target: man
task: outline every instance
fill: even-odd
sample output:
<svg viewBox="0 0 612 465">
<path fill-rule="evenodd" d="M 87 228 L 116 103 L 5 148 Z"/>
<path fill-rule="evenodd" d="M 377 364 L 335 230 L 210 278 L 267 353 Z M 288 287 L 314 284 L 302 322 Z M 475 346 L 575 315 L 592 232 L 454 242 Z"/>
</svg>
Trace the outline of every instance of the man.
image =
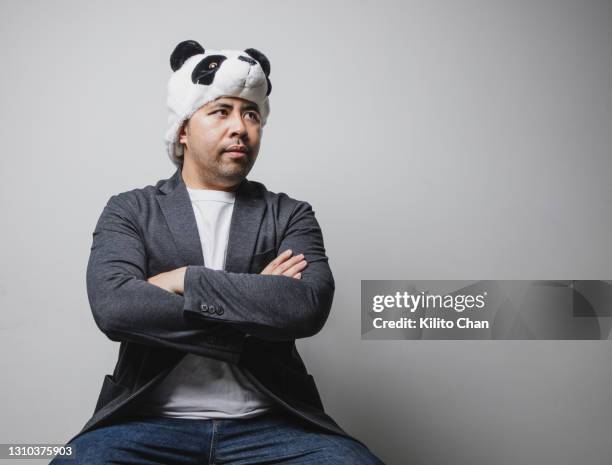
<svg viewBox="0 0 612 465">
<path fill-rule="evenodd" d="M 256 49 L 207 51 L 195 41 L 184 41 L 176 47 L 169 61 L 174 72 L 168 84 L 169 130 L 166 136 L 168 153 L 178 170 L 172 177 L 156 184 L 117 195 L 110 198 L 95 228 L 87 273 L 88 296 L 96 323 L 111 340 L 121 342 L 118 361 L 112 376 L 106 375 L 93 417 L 70 442 L 77 458 L 66 463 L 254 464 L 258 463 L 307 464 L 381 464 L 363 444 L 347 435 L 324 411 L 314 380 L 307 372 L 295 346 L 295 339 L 314 335 L 324 326 L 333 300 L 334 284 L 320 230 L 310 204 L 267 191 L 264 185 L 246 179 L 258 155 L 263 127 L 269 114 L 270 65 L 266 57 Z"/>
</svg>

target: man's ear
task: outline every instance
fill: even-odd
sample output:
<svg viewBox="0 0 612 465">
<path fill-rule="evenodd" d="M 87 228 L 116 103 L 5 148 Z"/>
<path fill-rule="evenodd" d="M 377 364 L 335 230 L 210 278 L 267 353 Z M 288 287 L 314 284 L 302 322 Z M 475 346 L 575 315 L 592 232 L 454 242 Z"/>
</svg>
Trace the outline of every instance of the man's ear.
<svg viewBox="0 0 612 465">
<path fill-rule="evenodd" d="M 178 142 L 182 144 L 186 144 L 186 141 L 184 140 L 187 136 L 187 128 L 189 120 L 185 120 L 181 126 L 178 137 Z"/>
</svg>

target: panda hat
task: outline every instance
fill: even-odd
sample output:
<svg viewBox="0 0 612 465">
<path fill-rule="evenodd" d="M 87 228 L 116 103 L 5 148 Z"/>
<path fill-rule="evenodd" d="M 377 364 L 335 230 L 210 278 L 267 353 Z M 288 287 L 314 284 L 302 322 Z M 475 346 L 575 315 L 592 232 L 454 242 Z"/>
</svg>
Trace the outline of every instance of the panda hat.
<svg viewBox="0 0 612 465">
<path fill-rule="evenodd" d="M 179 43 L 171 54 L 170 63 L 173 73 L 168 82 L 167 104 L 169 109 L 168 122 L 170 126 L 165 136 L 167 153 L 174 164 L 178 167 L 182 165 L 183 147 L 178 141 L 179 132 L 184 122 L 190 118 L 194 112 L 207 103 L 223 96 L 238 97 L 254 102 L 258 105 L 261 118 L 261 126 L 265 125 L 270 109 L 268 97 L 271 91 L 270 72 L 270 63 L 264 54 L 255 49 L 250 48 L 243 51 L 233 50 L 205 50 L 197 41 L 190 40 Z"/>
</svg>

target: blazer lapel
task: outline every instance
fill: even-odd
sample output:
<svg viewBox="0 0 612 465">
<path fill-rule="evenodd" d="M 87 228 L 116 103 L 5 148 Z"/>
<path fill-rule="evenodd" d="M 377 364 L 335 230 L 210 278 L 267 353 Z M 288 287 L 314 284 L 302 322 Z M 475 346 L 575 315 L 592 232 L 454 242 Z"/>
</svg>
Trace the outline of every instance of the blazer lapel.
<svg viewBox="0 0 612 465">
<path fill-rule="evenodd" d="M 236 191 L 236 197 L 231 220 L 225 266 L 226 271 L 241 273 L 248 272 L 262 220 L 266 208 L 266 204 L 261 191 L 254 184 L 244 179 Z M 183 180 L 181 170 L 177 169 L 174 175 L 158 188 L 163 193 L 157 195 L 157 199 L 173 237 L 182 262 L 188 265 L 205 265 L 195 216 L 189 195 Z"/>
<path fill-rule="evenodd" d="M 164 215 L 182 262 L 187 265 L 205 265 L 202 252 L 202 248 L 194 212 L 191 202 L 179 168 L 176 173 L 163 184 L 160 189 L 163 193 L 156 196 L 161 209 Z"/>
<path fill-rule="evenodd" d="M 236 197 L 231 222 L 229 236 L 228 247 L 225 264 L 225 270 L 238 273 L 248 273 L 252 256 L 255 250 L 256 241 L 259 235 L 261 224 L 266 208 L 266 204 L 261 191 L 252 183 L 245 178 L 236 191 Z"/>
</svg>

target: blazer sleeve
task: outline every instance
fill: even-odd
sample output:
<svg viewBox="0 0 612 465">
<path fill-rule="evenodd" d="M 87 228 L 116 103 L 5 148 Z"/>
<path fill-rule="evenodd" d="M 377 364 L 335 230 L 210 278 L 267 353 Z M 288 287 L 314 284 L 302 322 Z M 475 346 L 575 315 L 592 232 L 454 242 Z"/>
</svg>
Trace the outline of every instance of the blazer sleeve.
<svg viewBox="0 0 612 465">
<path fill-rule="evenodd" d="M 303 253 L 308 263 L 300 279 L 283 276 L 237 273 L 209 269 L 202 266 L 187 266 L 184 287 L 184 308 L 186 312 L 192 312 L 208 322 L 220 322 L 238 328 L 258 338 L 277 341 L 288 340 L 312 336 L 321 330 L 328 317 L 332 303 L 335 285 L 325 252 L 322 233 L 311 206 L 306 202 L 297 202 L 292 212 L 278 249 L 279 254 L 290 248 L 296 254 Z"/>
<path fill-rule="evenodd" d="M 86 274 L 87 293 L 94 319 L 98 327 L 113 341 L 127 341 L 176 349 L 230 361 L 235 360 L 244 343 L 244 334 L 219 322 L 207 321 L 192 317 L 184 312 L 184 297 L 167 291 L 147 282 L 147 261 L 145 245 L 127 204 L 120 195 L 111 197 L 104 209 L 95 228 Z"/>
</svg>

